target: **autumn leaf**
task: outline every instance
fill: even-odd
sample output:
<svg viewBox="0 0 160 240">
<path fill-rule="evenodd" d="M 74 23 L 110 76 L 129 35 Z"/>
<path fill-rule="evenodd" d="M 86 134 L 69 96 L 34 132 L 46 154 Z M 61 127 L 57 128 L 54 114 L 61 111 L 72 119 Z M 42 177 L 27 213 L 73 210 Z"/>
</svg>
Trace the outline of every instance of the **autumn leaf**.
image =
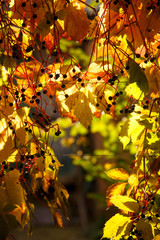
<svg viewBox="0 0 160 240">
<path fill-rule="evenodd" d="M 140 219 L 137 224 L 136 227 L 137 229 L 141 234 L 144 239 L 144 240 L 148 240 L 153 239 L 153 234 L 152 230 L 153 232 L 152 228 L 153 229 L 150 223 L 145 221 L 142 219 Z"/>
<path fill-rule="evenodd" d="M 131 212 L 138 212 L 139 206 L 139 204 L 133 199 L 126 196 L 119 195 L 115 195 L 111 197 L 110 200 L 115 206 L 124 211 Z"/>
<path fill-rule="evenodd" d="M 120 168 L 116 168 L 112 169 L 108 171 L 105 172 L 107 175 L 108 176 L 113 179 L 118 180 L 128 180 L 129 175 L 128 172 L 127 173 L 124 169 Z"/>
<path fill-rule="evenodd" d="M 82 40 L 86 35 L 89 29 L 89 20 L 87 17 L 86 13 L 82 9 L 77 6 L 75 6 L 71 4 L 70 3 L 66 10 L 66 16 L 64 20 L 64 29 L 67 35 L 67 37 L 69 37 L 73 40 L 78 41 Z"/>
<path fill-rule="evenodd" d="M 109 207 L 113 206 L 113 204 L 111 200 L 111 197 L 117 195 L 123 195 L 125 190 L 125 188 L 127 184 L 128 183 L 115 183 L 108 187 L 106 194 L 106 196 L 107 206 Z"/>
<path fill-rule="evenodd" d="M 133 60 L 129 62 L 129 71 L 128 69 L 129 75 L 129 79 L 130 83 L 126 88 L 125 90 L 130 97 L 131 95 L 136 99 L 143 100 L 145 94 L 148 92 L 149 88 L 147 79 L 144 72 L 140 66 L 134 61 Z"/>
<path fill-rule="evenodd" d="M 117 240 L 119 240 L 122 236 L 127 235 L 128 235 L 131 225 L 131 221 L 130 217 L 122 215 L 122 214 L 117 213 L 117 214 L 110 218 L 105 224 L 105 226 L 103 230 L 103 234 L 102 238 L 107 238 Z"/>
</svg>

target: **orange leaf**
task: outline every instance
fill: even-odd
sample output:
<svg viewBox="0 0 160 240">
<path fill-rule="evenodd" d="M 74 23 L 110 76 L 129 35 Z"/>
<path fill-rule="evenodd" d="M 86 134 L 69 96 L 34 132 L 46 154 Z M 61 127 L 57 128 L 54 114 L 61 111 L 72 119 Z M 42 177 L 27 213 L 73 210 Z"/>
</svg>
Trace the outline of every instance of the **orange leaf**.
<svg viewBox="0 0 160 240">
<path fill-rule="evenodd" d="M 71 4 L 69 4 L 69 6 L 67 8 L 67 13 L 64 22 L 64 30 L 66 31 L 67 35 L 67 37 L 69 37 L 73 40 L 78 41 L 82 40 L 86 35 L 89 29 L 89 24 L 90 24 L 89 20 L 86 15 L 84 10 L 83 9 L 79 9 Z"/>
<path fill-rule="evenodd" d="M 125 187 L 127 184 L 128 183 L 116 183 L 112 185 L 108 188 L 106 195 L 107 199 L 107 206 L 110 207 L 114 204 L 110 201 L 110 197 L 111 197 L 115 195 L 122 195 L 124 193 Z"/>
</svg>

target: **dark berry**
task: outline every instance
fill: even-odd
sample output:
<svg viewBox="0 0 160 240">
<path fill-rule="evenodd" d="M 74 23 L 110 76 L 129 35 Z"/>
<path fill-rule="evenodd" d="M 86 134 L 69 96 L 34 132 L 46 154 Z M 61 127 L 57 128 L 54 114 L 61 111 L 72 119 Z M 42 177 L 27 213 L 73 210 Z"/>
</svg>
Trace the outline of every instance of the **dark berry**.
<svg viewBox="0 0 160 240">
<path fill-rule="evenodd" d="M 41 150 L 41 155 L 44 156 L 45 152 L 46 151 Z"/>
<path fill-rule="evenodd" d="M 21 92 L 25 92 L 25 88 L 23 88 L 22 87 Z"/>
<path fill-rule="evenodd" d="M 53 97 L 53 95 L 49 95 L 49 98 L 52 99 Z"/>
<path fill-rule="evenodd" d="M 60 87 L 65 88 L 65 84 L 61 84 L 63 85 Z"/>
<path fill-rule="evenodd" d="M 115 94 L 115 96 L 119 97 L 117 96 L 121 95 L 117 92 Z"/>
<path fill-rule="evenodd" d="M 40 92 L 36 92 L 37 97 L 38 96 L 41 96 L 41 92 L 39 91 Z"/>
<path fill-rule="evenodd" d="M 112 101 L 112 105 L 116 105 L 116 104 L 115 100 L 113 103 Z"/>
<path fill-rule="evenodd" d="M 143 105 L 143 109 L 148 109 L 148 105 Z"/>
<path fill-rule="evenodd" d="M 84 83 L 81 83 L 81 86 L 84 87 Z"/>
<path fill-rule="evenodd" d="M 58 136 L 61 134 L 61 131 L 57 130 L 59 131 L 55 132 L 55 135 Z"/>
<path fill-rule="evenodd" d="M 36 95 L 32 95 L 32 99 L 36 99 Z"/>
<path fill-rule="evenodd" d="M 48 20 L 46 22 L 46 24 L 50 25 L 48 24 L 52 23 Z"/>
<path fill-rule="evenodd" d="M 99 105 L 99 103 L 96 103 L 96 107 L 100 106 Z"/>
<path fill-rule="evenodd" d="M 128 109 L 127 108 L 124 110 L 126 114 L 127 112 L 128 114 Z"/>
<path fill-rule="evenodd" d="M 123 113 L 123 110 L 120 110 L 120 113 Z"/>
<path fill-rule="evenodd" d="M 65 74 L 64 73 L 63 78 L 67 78 L 67 75 Z"/>
<path fill-rule="evenodd" d="M 97 80 L 101 80 L 101 77 L 99 76 L 98 75 Z"/>
<path fill-rule="evenodd" d="M 3 42 L 2 38 L 1 40 L 0 38 L 0 44 L 4 43 Z"/>
<path fill-rule="evenodd" d="M 115 74 L 112 79 L 112 81 L 114 81 L 118 79 L 118 78 Z"/>
<path fill-rule="evenodd" d="M 33 18 L 36 19 L 37 17 L 37 15 L 35 14 L 33 14 Z"/>
<path fill-rule="evenodd" d="M 129 70 L 129 65 L 126 65 L 125 69 L 128 70 Z"/>
<path fill-rule="evenodd" d="M 109 96 L 108 99 L 111 100 L 113 99 L 112 96 Z"/>
<path fill-rule="evenodd" d="M 83 80 L 80 78 L 78 78 L 78 82 L 81 82 Z"/>
<path fill-rule="evenodd" d="M 38 99 L 35 100 L 38 105 L 40 103 L 40 99 L 36 98 Z"/>
<path fill-rule="evenodd" d="M 43 94 L 46 94 L 47 92 L 47 90 L 43 90 Z"/>
<path fill-rule="evenodd" d="M 26 6 L 26 2 L 23 2 L 21 6 L 24 7 Z"/>
<path fill-rule="evenodd" d="M 24 97 L 23 96 L 22 101 L 26 101 L 26 98 Z"/>
<path fill-rule="evenodd" d="M 41 69 L 41 73 L 44 73 L 45 71 L 45 69 Z"/>
<path fill-rule="evenodd" d="M 60 76 L 60 74 L 56 74 L 55 77 L 57 80 Z"/>
<path fill-rule="evenodd" d="M 65 94 L 65 98 L 68 98 L 69 97 L 68 94 Z"/>
<path fill-rule="evenodd" d="M 42 83 L 40 83 L 39 82 L 38 87 L 42 87 Z"/>
<path fill-rule="evenodd" d="M 151 221 L 152 219 L 151 215 L 150 217 L 149 215 L 148 220 Z"/>
<path fill-rule="evenodd" d="M 13 105 L 13 103 L 9 103 L 9 106 L 12 107 Z"/>
<path fill-rule="evenodd" d="M 51 74 L 50 73 L 49 78 L 52 78 L 53 76 L 53 74 Z"/>
<path fill-rule="evenodd" d="M 141 214 L 141 218 L 145 218 L 145 215 L 143 214 Z"/>
<path fill-rule="evenodd" d="M 140 58 L 140 54 L 136 54 L 136 58 Z"/>
<path fill-rule="evenodd" d="M 26 25 L 24 21 L 22 24 L 22 27 L 25 27 Z"/>
<path fill-rule="evenodd" d="M 159 214 L 154 215 L 158 218 L 159 216 Z"/>
<path fill-rule="evenodd" d="M 8 169 L 8 165 L 5 164 L 4 167 L 5 170 Z"/>
<path fill-rule="evenodd" d="M 8 99 L 8 95 L 6 95 L 2 96 L 6 99 Z"/>
<path fill-rule="evenodd" d="M 30 103 L 33 104 L 34 102 L 34 100 L 32 99 L 30 99 Z"/>
<path fill-rule="evenodd" d="M 73 68 L 72 71 L 74 73 L 77 71 Z"/>
<path fill-rule="evenodd" d="M 37 3 L 33 3 L 32 7 L 33 6 L 35 9 L 37 7 Z"/>
<path fill-rule="evenodd" d="M 54 16 L 54 17 L 55 22 L 58 18 L 57 16 Z"/>
</svg>

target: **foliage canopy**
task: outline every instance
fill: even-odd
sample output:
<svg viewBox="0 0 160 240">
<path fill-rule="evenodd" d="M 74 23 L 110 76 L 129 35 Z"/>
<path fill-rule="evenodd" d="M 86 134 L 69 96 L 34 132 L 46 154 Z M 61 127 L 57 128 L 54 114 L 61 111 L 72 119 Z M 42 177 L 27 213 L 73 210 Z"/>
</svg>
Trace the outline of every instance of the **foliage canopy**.
<svg viewBox="0 0 160 240">
<path fill-rule="evenodd" d="M 0 239 L 6 239 L 10 229 L 19 226 L 23 227 L 31 221 L 34 209 L 33 197 L 52 210 L 51 211 L 56 224 L 63 226 L 61 212 L 67 217 L 67 210 L 66 205 L 69 196 L 67 191 L 58 179 L 58 172 L 61 165 L 54 153 L 49 143 L 49 137 L 54 132 L 57 137 L 61 133 L 59 125 L 52 122 L 52 119 L 46 110 L 48 106 L 52 107 L 53 119 L 58 117 L 58 111 L 62 117 L 71 118 L 73 122 L 79 121 L 88 129 L 94 116 L 100 118 L 104 114 L 108 114 L 113 118 L 128 116 L 120 131 L 119 136 L 124 148 L 131 142 L 136 146 L 137 151 L 129 173 L 120 167 L 106 171 L 107 176 L 119 181 L 108 188 L 106 197 L 108 206 L 116 205 L 121 211 L 107 221 L 104 228 L 103 238 L 122 239 L 135 239 L 156 240 L 160 238 L 159 230 L 160 226 L 160 187 L 159 183 L 160 175 L 160 92 L 160 23 L 160 0 L 110 0 L 93 1 L 90 5 L 81 0 L 8 0 L 0 2 L 0 138 L 0 225 Z M 64 39 L 68 40 L 68 44 L 87 41 L 91 42 L 91 55 L 88 59 L 88 65 L 85 70 L 74 57 L 72 51 L 65 50 L 63 44 Z M 116 107 L 118 102 L 122 100 L 122 94 L 126 94 L 127 104 L 119 112 Z M 126 88 L 121 92 L 119 84 L 126 82 Z"/>
</svg>

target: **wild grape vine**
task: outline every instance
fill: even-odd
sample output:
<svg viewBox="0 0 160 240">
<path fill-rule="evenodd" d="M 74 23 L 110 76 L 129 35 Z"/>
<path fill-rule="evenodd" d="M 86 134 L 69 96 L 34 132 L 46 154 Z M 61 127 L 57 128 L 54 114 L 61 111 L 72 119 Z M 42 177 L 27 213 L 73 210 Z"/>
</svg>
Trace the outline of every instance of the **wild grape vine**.
<svg viewBox="0 0 160 240">
<path fill-rule="evenodd" d="M 71 118 L 73 122 L 80 121 L 86 128 L 90 126 L 93 116 L 99 117 L 103 114 L 109 114 L 113 117 L 129 115 L 120 132 L 120 140 L 125 148 L 130 141 L 137 146 L 137 153 L 129 173 L 122 169 L 112 169 L 107 172 L 108 177 L 122 181 L 111 186 L 107 191 L 107 206 L 116 205 L 121 211 L 106 222 L 103 237 L 113 239 L 137 239 L 142 240 L 159 239 L 160 215 L 159 204 L 160 132 L 160 71 L 159 67 L 160 55 L 160 27 L 158 23 L 160 19 L 160 0 L 111 0 L 93 1 L 89 4 L 81 0 L 9 0 L 0 2 L 0 150 L 0 195 L 0 222 L 2 226 L 0 234 L 0 239 L 6 239 L 11 228 L 19 225 L 23 228 L 32 218 L 34 207 L 32 199 L 36 199 L 50 209 L 56 223 L 62 227 L 61 212 L 67 217 L 66 203 L 69 197 L 65 188 L 58 180 L 58 170 L 61 165 L 55 155 L 50 145 L 49 137 L 54 131 L 56 136 L 61 135 L 61 130 L 57 124 L 51 121 L 58 116 Z M 82 71 L 81 66 L 74 57 L 62 50 L 63 39 L 81 42 L 87 39 L 92 43 L 91 55 L 86 69 Z M 118 112 L 115 108 L 124 91 L 127 99 L 127 105 Z M 119 89 L 119 83 L 127 81 L 127 85 L 123 92 Z M 48 106 L 52 111 L 52 119 L 47 111 Z"/>
</svg>

